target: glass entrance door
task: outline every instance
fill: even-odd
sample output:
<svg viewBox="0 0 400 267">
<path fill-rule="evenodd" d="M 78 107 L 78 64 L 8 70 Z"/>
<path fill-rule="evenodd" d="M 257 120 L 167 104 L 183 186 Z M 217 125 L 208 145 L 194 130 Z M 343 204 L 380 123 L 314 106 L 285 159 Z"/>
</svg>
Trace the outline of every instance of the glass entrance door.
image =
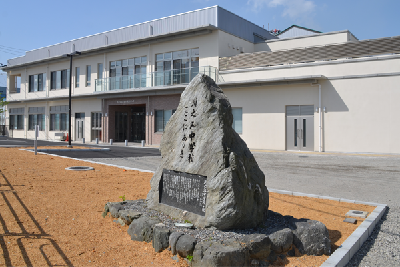
<svg viewBox="0 0 400 267">
<path fill-rule="evenodd" d="M 128 140 L 128 114 L 125 112 L 115 112 L 115 142 L 123 142 L 126 140 Z"/>
<path fill-rule="evenodd" d="M 286 106 L 286 121 L 287 125 L 286 130 L 286 138 L 287 150 L 310 151 L 314 151 L 314 106 L 310 105 L 306 105 L 302 106 Z"/>
<path fill-rule="evenodd" d="M 85 113 L 75 113 L 75 141 L 82 141 L 84 137 L 84 127 Z"/>
<path fill-rule="evenodd" d="M 141 140 L 145 140 L 145 107 L 133 107 L 131 110 L 131 119 L 130 124 L 131 128 L 130 133 L 130 137 L 129 141 L 134 142 L 141 142 Z"/>
</svg>

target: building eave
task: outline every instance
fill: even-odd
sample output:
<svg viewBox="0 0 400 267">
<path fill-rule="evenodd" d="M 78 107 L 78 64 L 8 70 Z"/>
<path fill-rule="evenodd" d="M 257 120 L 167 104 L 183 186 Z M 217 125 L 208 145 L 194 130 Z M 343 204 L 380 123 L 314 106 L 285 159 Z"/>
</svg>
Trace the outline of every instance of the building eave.
<svg viewBox="0 0 400 267">
<path fill-rule="evenodd" d="M 156 43 L 169 41 L 177 39 L 186 38 L 210 33 L 218 28 L 210 24 L 199 27 L 187 29 L 182 31 L 171 32 L 163 35 L 152 36 L 145 38 L 111 45 L 107 45 L 91 49 L 90 50 L 80 51 L 82 53 L 79 58 L 87 56 L 91 56 L 102 53 L 107 52 L 111 52 L 119 50 L 145 45 Z M 22 68 L 29 66 L 30 67 L 41 64 L 58 62 L 61 61 L 68 61 L 68 59 L 61 55 L 44 59 L 11 66 L 2 67 L 0 69 L 6 72 L 12 70 Z"/>
<path fill-rule="evenodd" d="M 321 79 L 327 79 L 322 75 L 306 75 L 308 76 L 288 77 L 281 77 L 269 79 L 258 79 L 238 81 L 235 81 L 223 82 L 217 84 L 222 88 L 244 87 L 265 86 L 286 85 L 291 84 L 295 84 L 314 83 Z"/>
</svg>

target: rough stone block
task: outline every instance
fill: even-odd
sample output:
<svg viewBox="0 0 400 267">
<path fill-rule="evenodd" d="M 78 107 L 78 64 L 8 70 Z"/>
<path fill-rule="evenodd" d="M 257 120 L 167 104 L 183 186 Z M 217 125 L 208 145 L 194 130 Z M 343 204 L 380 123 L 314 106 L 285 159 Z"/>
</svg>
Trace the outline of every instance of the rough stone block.
<svg viewBox="0 0 400 267">
<path fill-rule="evenodd" d="M 151 218 L 147 216 L 141 216 L 140 218 L 133 221 L 130 225 L 128 229 L 128 233 L 131 237 L 132 240 L 139 241 L 151 242 L 153 238 L 153 229 L 154 225 L 161 222 L 158 218 Z"/>
<path fill-rule="evenodd" d="M 236 242 L 225 242 L 225 244 L 218 242 L 204 242 L 196 245 L 193 255 L 192 267 L 203 266 L 249 266 L 251 263 L 250 259 L 248 255 L 248 250 Z"/>
<path fill-rule="evenodd" d="M 184 233 L 180 232 L 174 232 L 170 234 L 169 239 L 169 246 L 171 247 L 171 251 L 173 255 L 177 254 L 176 247 L 177 242 L 180 237 L 184 235 Z"/>
<path fill-rule="evenodd" d="M 269 237 L 271 241 L 271 249 L 273 250 L 278 254 L 288 252 L 291 247 L 293 243 L 293 235 L 292 231 L 288 228 L 287 228 L 280 230 L 273 233 L 274 234 L 269 235 Z"/>
<path fill-rule="evenodd" d="M 137 212 L 130 210 L 119 210 L 118 212 L 120 219 L 121 219 L 126 223 L 124 224 L 130 225 L 132 221 L 139 218 L 142 214 L 141 212 Z"/>
<path fill-rule="evenodd" d="M 160 252 L 165 249 L 168 248 L 169 244 L 169 242 L 170 230 L 164 227 L 154 227 L 153 232 L 153 236 L 152 245 L 156 252 Z"/>
<path fill-rule="evenodd" d="M 185 258 L 190 255 L 192 255 L 195 247 L 196 242 L 195 238 L 189 235 L 182 235 L 177 241 L 176 246 L 176 250 L 179 255 L 184 258 Z"/>
<path fill-rule="evenodd" d="M 314 255 L 319 256 L 324 254 L 329 256 L 331 253 L 331 244 L 328 231 L 325 225 L 318 221 L 313 220 L 309 220 L 304 222 L 302 221 L 298 222 L 294 222 L 291 227 L 293 234 L 293 242 L 295 246 L 299 249 L 300 253 L 310 255 Z"/>
<path fill-rule="evenodd" d="M 250 234 L 252 235 L 247 235 L 242 238 L 241 242 L 245 244 L 246 248 L 248 249 L 250 258 L 253 259 L 262 260 L 268 257 L 271 251 L 271 241 L 269 237 L 263 234 Z"/>
</svg>

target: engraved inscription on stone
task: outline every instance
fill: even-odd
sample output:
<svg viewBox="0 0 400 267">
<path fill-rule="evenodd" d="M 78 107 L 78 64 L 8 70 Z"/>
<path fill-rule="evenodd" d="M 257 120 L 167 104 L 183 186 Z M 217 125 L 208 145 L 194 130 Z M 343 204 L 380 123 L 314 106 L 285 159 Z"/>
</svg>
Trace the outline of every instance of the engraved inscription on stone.
<svg viewBox="0 0 400 267">
<path fill-rule="evenodd" d="M 187 106 L 185 106 L 184 117 L 182 125 L 183 135 L 182 141 L 182 145 L 179 156 L 182 158 L 187 158 L 189 164 L 190 163 L 194 162 L 194 147 L 196 146 L 195 137 L 196 124 L 195 124 L 194 120 L 196 116 L 197 99 L 196 98 L 192 100 L 191 101 L 190 108 Z M 186 156 L 185 154 L 187 154 L 187 157 Z M 186 144 L 189 143 L 188 145 Z"/>
<path fill-rule="evenodd" d="M 159 190 L 159 202 L 165 204 L 203 216 L 205 215 L 205 208 L 207 192 L 206 182 L 208 177 L 203 176 L 163 169 L 162 177 L 160 181 Z"/>
</svg>

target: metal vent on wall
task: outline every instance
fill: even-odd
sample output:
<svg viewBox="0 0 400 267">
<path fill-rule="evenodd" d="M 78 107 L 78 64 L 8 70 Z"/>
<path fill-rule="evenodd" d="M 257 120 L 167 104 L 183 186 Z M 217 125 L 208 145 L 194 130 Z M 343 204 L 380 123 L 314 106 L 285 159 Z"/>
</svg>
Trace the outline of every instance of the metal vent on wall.
<svg viewBox="0 0 400 267">
<path fill-rule="evenodd" d="M 301 106 L 300 107 L 300 115 L 302 116 L 309 115 L 313 115 L 314 113 L 314 106 L 312 105 L 303 105 Z"/>
<path fill-rule="evenodd" d="M 292 105 L 290 106 L 286 106 L 286 116 L 301 116 L 314 115 L 314 106 L 312 105 Z"/>
<path fill-rule="evenodd" d="M 299 116 L 300 114 L 300 108 L 297 104 L 296 106 L 287 106 L 286 109 L 286 115 L 289 116 Z"/>
</svg>

